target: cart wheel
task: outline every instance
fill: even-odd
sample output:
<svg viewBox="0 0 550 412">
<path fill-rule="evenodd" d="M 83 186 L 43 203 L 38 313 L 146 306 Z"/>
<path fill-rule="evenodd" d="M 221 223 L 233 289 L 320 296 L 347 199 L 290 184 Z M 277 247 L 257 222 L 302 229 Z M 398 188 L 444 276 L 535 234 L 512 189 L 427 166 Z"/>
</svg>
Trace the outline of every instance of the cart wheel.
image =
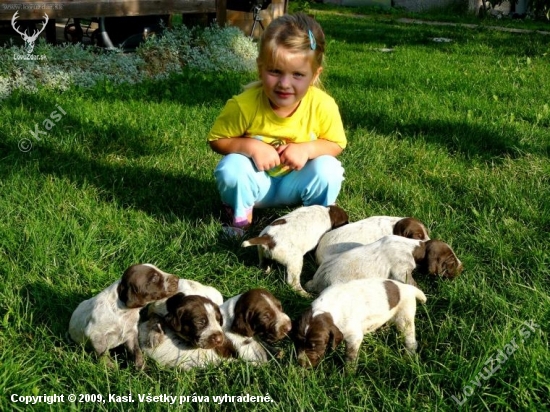
<svg viewBox="0 0 550 412">
<path fill-rule="evenodd" d="M 70 24 L 65 26 L 64 32 L 64 36 L 66 40 L 74 44 L 79 43 L 77 42 L 82 42 L 83 36 L 83 31 L 79 25 L 74 24 Z"/>
</svg>

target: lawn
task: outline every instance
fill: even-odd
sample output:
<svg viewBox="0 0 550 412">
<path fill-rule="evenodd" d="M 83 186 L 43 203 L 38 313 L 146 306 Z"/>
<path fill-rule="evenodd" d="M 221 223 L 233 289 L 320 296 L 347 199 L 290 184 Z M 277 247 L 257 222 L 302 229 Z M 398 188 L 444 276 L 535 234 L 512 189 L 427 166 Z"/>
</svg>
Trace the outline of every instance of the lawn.
<svg viewBox="0 0 550 412">
<path fill-rule="evenodd" d="M 77 305 L 114 282 L 131 263 L 150 262 L 171 273 L 218 287 L 226 299 L 253 287 L 265 287 L 276 295 L 291 318 L 296 318 L 311 302 L 293 292 L 284 282 L 284 271 L 279 266 L 267 276 L 257 267 L 257 253 L 221 236 L 219 199 L 212 172 L 220 157 L 209 149 L 204 137 L 227 99 L 256 77 L 254 73 L 184 71 L 163 79 L 119 85 L 106 81 L 89 88 L 71 87 L 64 91 L 45 89 L 14 93 L 0 101 L 0 369 L 0 410 L 9 410 L 167 410 L 168 396 L 177 396 L 178 410 L 238 409 L 279 411 L 438 410 L 542 411 L 550 407 L 550 358 L 548 348 L 550 252 L 550 37 L 539 34 L 518 34 L 491 30 L 404 24 L 382 14 L 363 19 L 324 11 L 315 15 L 326 31 L 328 53 L 323 85 L 339 104 L 350 146 L 340 155 L 347 174 L 338 202 L 354 221 L 374 215 L 414 216 L 426 223 L 432 237 L 449 242 L 466 268 L 456 281 L 415 276 L 429 300 L 417 312 L 418 355 L 408 357 L 394 327 L 385 327 L 364 339 L 356 370 L 342 369 L 342 346 L 311 371 L 297 365 L 290 340 L 280 342 L 286 356 L 257 367 L 238 362 L 183 373 L 161 368 L 149 360 L 145 371 L 137 372 L 119 359 L 120 367 L 112 370 L 96 362 L 94 356 L 65 338 L 70 315 Z M 24 405 L 23 396 L 64 395 L 64 403 Z M 265 397 L 273 402 L 224 402 L 214 406 L 214 396 L 248 396 Z M 267 222 L 291 209 L 260 210 L 254 232 Z M 315 272 L 314 260 L 308 254 L 302 279 L 308 279 Z M 68 394 L 80 395 L 72 406 Z"/>
</svg>

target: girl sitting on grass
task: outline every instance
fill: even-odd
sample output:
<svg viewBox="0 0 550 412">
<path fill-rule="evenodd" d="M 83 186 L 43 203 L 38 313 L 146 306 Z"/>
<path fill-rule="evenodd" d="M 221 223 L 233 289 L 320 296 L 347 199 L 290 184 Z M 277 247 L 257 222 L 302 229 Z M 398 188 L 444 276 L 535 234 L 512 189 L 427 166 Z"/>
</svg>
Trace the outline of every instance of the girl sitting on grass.
<svg viewBox="0 0 550 412">
<path fill-rule="evenodd" d="M 253 208 L 275 207 L 289 205 L 334 205 L 341 188 L 344 170 L 336 158 L 345 147 L 347 142 L 338 107 L 333 98 L 319 88 L 325 47 L 324 33 L 317 22 L 306 14 L 299 13 L 280 17 L 271 22 L 261 36 L 257 61 L 260 80 L 245 87 L 244 92 L 228 100 L 208 135 L 208 142 L 215 152 L 224 155 L 214 172 L 218 190 L 229 217 L 226 233 L 241 236 L 252 222 Z"/>
</svg>

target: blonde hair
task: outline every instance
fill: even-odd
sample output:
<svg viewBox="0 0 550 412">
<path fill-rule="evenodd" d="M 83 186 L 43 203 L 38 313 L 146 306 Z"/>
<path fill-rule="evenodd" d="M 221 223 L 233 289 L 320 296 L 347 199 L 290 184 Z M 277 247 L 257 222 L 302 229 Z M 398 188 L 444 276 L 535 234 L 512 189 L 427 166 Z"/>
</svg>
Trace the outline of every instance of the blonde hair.
<svg viewBox="0 0 550 412">
<path fill-rule="evenodd" d="M 257 61 L 259 71 L 267 65 L 275 64 L 280 59 L 281 51 L 299 52 L 309 54 L 313 73 L 316 73 L 319 68 L 323 66 L 325 46 L 325 37 L 322 28 L 316 20 L 309 16 L 303 13 L 297 13 L 284 15 L 272 21 L 263 32 L 259 42 L 259 51 Z M 322 86 L 318 75 L 313 85 L 318 87 Z M 259 84 L 255 82 L 247 86 L 249 87 Z"/>
</svg>

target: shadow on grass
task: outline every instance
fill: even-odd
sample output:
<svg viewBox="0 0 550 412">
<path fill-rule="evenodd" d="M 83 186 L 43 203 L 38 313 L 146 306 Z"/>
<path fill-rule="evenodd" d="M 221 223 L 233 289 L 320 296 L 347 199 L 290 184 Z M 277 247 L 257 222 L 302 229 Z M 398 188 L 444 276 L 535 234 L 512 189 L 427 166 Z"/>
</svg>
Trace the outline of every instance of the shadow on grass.
<svg viewBox="0 0 550 412">
<path fill-rule="evenodd" d="M 173 101 L 185 106 L 192 106 L 205 104 L 209 106 L 223 106 L 228 99 L 242 91 L 243 86 L 256 79 L 257 75 L 249 73 L 224 72 L 218 73 L 203 73 L 187 70 L 180 74 L 172 74 L 166 81 L 154 81 L 150 80 L 140 83 L 139 87 L 129 84 L 123 84 L 116 86 L 106 83 L 100 83 L 89 89 L 83 90 L 90 99 L 109 102 L 116 101 L 129 101 L 160 102 Z"/>
<path fill-rule="evenodd" d="M 348 17 L 321 14 L 317 18 L 329 38 L 350 44 L 369 44 L 378 45 L 382 44 L 389 48 L 404 46 L 424 46 L 439 51 L 453 50 L 458 45 L 471 43 L 474 35 L 476 43 L 485 44 L 492 49 L 497 50 L 499 55 L 532 57 L 544 55 L 547 50 L 548 36 L 536 33 L 512 33 L 485 28 L 481 25 L 475 28 L 471 28 L 458 25 L 454 26 L 404 23 L 388 19 L 384 21 L 380 19 L 375 20 L 358 16 L 346 16 Z M 450 38 L 453 42 L 445 43 L 434 42 L 433 38 L 441 37 Z"/>
<path fill-rule="evenodd" d="M 109 203 L 113 202 L 125 208 L 136 208 L 156 217 L 162 217 L 166 220 L 170 220 L 174 215 L 185 220 L 200 220 L 219 212 L 219 205 L 213 203 L 210 199 L 218 197 L 214 181 L 202 181 L 193 177 L 160 171 L 156 169 L 136 166 L 126 166 L 108 165 L 100 161 L 71 152 L 62 153 L 50 151 L 46 148 L 41 148 L 41 156 L 36 159 L 40 172 L 45 174 L 68 178 L 82 187 L 91 184 L 98 188 L 103 201 Z"/>
<path fill-rule="evenodd" d="M 11 116 L 0 128 L 0 176 L 5 177 L 19 170 L 25 170 L 31 162 L 40 173 L 68 178 L 80 186 L 92 185 L 98 188 L 103 202 L 114 202 L 120 206 L 136 208 L 156 217 L 169 218 L 173 215 L 189 220 L 200 220 L 213 214 L 218 216 L 220 203 L 211 201 L 219 197 L 213 178 L 204 180 L 185 172 L 162 171 L 154 166 L 130 165 L 125 160 L 166 153 L 173 149 L 171 145 L 161 145 L 150 140 L 135 124 L 103 124 L 100 117 L 86 125 L 84 119 L 71 115 L 79 109 L 63 107 L 67 113 L 61 118 L 59 126 L 55 126 L 37 142 L 30 132 L 20 136 L 11 135 L 10 124 L 28 122 L 26 130 L 33 131 L 36 123 L 41 131 L 45 130 L 42 124 L 59 105 L 66 106 L 58 96 L 53 94 L 17 95 L 5 101 L 9 115 L 11 106 L 20 112 Z M 72 131 L 73 139 L 80 139 L 79 132 L 86 131 L 86 137 L 80 142 L 59 143 L 60 137 L 67 140 L 64 130 Z M 33 143 L 33 150 L 26 154 L 19 149 L 18 143 L 24 137 Z M 120 97 L 116 90 L 103 96 L 107 100 L 123 99 L 134 100 L 133 96 Z M 193 104 L 199 104 L 201 93 L 194 93 Z M 21 107 L 30 107 L 31 113 L 21 113 Z M 160 83 L 168 89 L 171 85 Z M 121 157 L 121 162 L 112 159 Z"/>
<path fill-rule="evenodd" d="M 531 153 L 537 155 L 550 156 L 550 141 L 525 139 L 523 134 L 514 125 L 499 125 L 498 128 L 492 125 L 489 119 L 482 125 L 458 121 L 419 118 L 407 120 L 403 120 L 392 116 L 384 111 L 373 109 L 361 105 L 356 101 L 341 101 L 340 108 L 344 123 L 348 129 L 365 128 L 369 130 L 375 130 L 379 133 L 387 135 L 399 135 L 403 139 L 415 140 L 419 136 L 428 143 L 432 143 L 444 147 L 449 151 L 462 153 L 467 157 L 476 156 L 486 160 L 498 162 L 505 156 L 513 158 L 521 157 L 526 153 Z M 337 81 L 352 83 L 353 79 L 342 79 Z"/>
</svg>

